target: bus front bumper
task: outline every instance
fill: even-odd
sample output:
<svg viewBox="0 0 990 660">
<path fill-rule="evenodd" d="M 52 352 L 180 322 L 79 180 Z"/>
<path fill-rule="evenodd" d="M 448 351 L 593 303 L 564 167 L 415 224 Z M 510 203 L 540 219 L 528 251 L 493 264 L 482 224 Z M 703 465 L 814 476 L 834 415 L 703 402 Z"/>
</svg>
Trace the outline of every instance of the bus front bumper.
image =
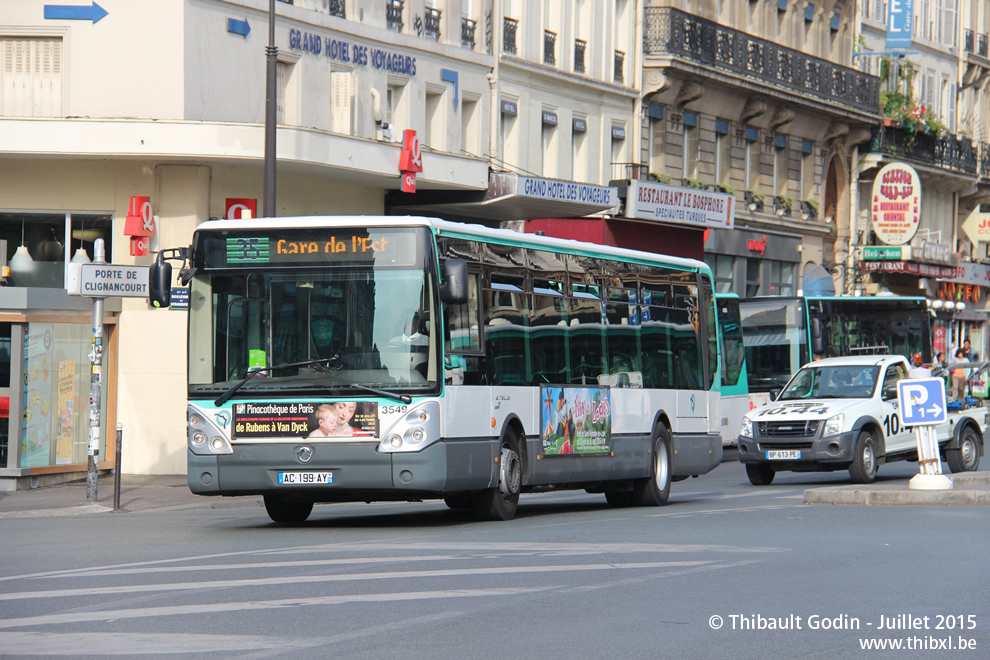
<svg viewBox="0 0 990 660">
<path fill-rule="evenodd" d="M 401 500 L 441 496 L 445 493 L 493 487 L 496 483 L 496 442 L 489 439 L 450 443 L 438 442 L 418 452 L 380 453 L 376 444 L 323 444 L 307 443 L 236 445 L 232 454 L 220 455 L 199 455 L 188 452 L 187 479 L 191 492 L 203 495 L 248 495 L 281 494 L 326 502 L 343 501 Z M 287 485 L 280 483 L 279 474 L 287 472 L 328 474 L 325 484 Z M 310 458 L 304 463 L 299 456 Z"/>
</svg>

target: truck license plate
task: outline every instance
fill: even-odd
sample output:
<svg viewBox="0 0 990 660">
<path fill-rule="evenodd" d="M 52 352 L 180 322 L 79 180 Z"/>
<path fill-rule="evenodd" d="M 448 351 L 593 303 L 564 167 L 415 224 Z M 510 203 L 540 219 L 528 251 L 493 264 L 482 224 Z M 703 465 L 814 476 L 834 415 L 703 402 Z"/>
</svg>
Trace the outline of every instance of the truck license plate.
<svg viewBox="0 0 990 660">
<path fill-rule="evenodd" d="M 332 485 L 333 481 L 333 476 L 332 472 L 278 472 L 278 485 Z"/>
<path fill-rule="evenodd" d="M 801 450 L 773 450 L 765 452 L 767 460 L 796 460 L 801 458 Z"/>
</svg>

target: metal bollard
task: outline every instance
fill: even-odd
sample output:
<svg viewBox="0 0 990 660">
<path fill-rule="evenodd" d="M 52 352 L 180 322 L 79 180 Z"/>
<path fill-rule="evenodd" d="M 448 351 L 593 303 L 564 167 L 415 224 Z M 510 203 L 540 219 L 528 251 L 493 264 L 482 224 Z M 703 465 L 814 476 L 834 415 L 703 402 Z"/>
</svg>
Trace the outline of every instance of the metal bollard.
<svg viewBox="0 0 990 660">
<path fill-rule="evenodd" d="M 117 422 L 116 429 L 116 448 L 114 476 L 113 512 L 117 512 L 120 508 L 121 465 L 122 441 L 122 424 Z"/>
</svg>

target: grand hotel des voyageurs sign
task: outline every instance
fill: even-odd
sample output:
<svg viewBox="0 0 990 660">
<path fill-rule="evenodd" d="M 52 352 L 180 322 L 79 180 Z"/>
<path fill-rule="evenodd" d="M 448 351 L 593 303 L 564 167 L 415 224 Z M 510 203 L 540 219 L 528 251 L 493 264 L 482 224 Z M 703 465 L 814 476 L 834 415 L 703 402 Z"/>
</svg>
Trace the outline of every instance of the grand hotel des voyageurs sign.
<svg viewBox="0 0 990 660">
<path fill-rule="evenodd" d="M 888 245 L 906 245 L 919 230 L 921 193 L 921 184 L 917 172 L 909 165 L 900 162 L 887 164 L 878 173 L 873 184 L 871 207 L 872 223 L 873 230 L 879 240 Z"/>
</svg>

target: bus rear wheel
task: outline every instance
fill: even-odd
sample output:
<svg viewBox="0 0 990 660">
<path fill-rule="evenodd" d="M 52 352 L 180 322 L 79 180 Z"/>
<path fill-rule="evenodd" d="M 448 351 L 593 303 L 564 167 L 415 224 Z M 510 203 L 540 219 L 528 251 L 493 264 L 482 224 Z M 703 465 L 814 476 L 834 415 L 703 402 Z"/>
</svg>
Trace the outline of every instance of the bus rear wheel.
<svg viewBox="0 0 990 660">
<path fill-rule="evenodd" d="M 637 480 L 634 484 L 632 496 L 633 502 L 638 506 L 658 506 L 666 504 L 668 500 L 671 486 L 672 477 L 669 436 L 664 423 L 658 423 L 653 435 L 652 447 L 651 476 L 645 479 Z"/>
<path fill-rule="evenodd" d="M 264 502 L 266 510 L 270 518 L 276 523 L 291 524 L 304 522 L 308 518 L 312 511 L 314 503 L 310 501 L 293 500 L 274 495 L 264 495 Z"/>
<path fill-rule="evenodd" d="M 774 479 L 775 471 L 771 466 L 763 464 L 746 464 L 746 472 L 751 484 L 759 486 L 770 485 Z"/>
<path fill-rule="evenodd" d="M 503 439 L 498 466 L 498 485 L 494 488 L 488 489 L 476 494 L 473 502 L 476 515 L 483 520 L 505 521 L 514 518 L 518 506 L 521 484 L 521 463 L 518 451 L 519 442 L 515 435 L 512 431 L 508 431 Z"/>
</svg>

